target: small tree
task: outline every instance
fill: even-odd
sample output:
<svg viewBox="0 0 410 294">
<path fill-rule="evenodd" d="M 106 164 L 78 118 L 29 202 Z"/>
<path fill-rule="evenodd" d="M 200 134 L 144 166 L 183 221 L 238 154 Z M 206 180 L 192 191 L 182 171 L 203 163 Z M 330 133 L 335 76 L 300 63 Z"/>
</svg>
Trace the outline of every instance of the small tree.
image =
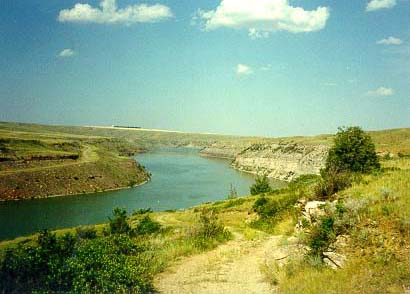
<svg viewBox="0 0 410 294">
<path fill-rule="evenodd" d="M 375 146 L 371 139 L 372 138 L 359 127 L 343 127 L 345 128 L 340 128 L 334 140 L 334 146 L 329 151 L 325 169 L 326 172 L 332 171 L 360 172 L 366 173 L 381 167 L 375 151 Z"/>
<path fill-rule="evenodd" d="M 236 189 L 231 182 L 229 192 L 228 199 L 233 199 L 237 197 L 238 195 Z"/>
<path fill-rule="evenodd" d="M 113 212 L 114 217 L 113 218 L 109 218 L 109 222 L 110 230 L 112 234 L 126 234 L 130 233 L 131 229 L 129 223 L 128 225 L 127 217 L 127 213 L 125 209 L 116 207 Z"/>
<path fill-rule="evenodd" d="M 272 189 L 269 184 L 268 180 L 266 176 L 262 176 L 264 177 L 257 177 L 254 184 L 250 187 L 250 191 L 251 195 L 255 195 L 263 193 L 267 193 L 272 191 Z"/>
</svg>

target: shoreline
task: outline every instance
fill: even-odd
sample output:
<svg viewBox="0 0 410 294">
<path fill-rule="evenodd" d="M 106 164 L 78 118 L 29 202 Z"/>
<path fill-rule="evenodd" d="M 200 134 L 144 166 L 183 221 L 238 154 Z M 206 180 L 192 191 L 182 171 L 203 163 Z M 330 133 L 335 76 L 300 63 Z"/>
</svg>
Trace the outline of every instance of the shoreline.
<svg viewBox="0 0 410 294">
<path fill-rule="evenodd" d="M 136 184 L 132 186 L 126 186 L 114 188 L 104 189 L 106 190 L 87 192 L 83 193 L 69 194 L 57 194 L 46 196 L 39 196 L 27 198 L 9 199 L 0 199 L 0 203 L 10 202 L 25 201 L 43 199 L 53 198 L 71 196 L 76 196 L 94 194 L 100 194 L 100 193 L 116 191 L 129 189 L 138 187 L 143 185 L 147 183 L 151 180 L 150 176 L 149 179 L 142 182 L 138 184 Z"/>
</svg>

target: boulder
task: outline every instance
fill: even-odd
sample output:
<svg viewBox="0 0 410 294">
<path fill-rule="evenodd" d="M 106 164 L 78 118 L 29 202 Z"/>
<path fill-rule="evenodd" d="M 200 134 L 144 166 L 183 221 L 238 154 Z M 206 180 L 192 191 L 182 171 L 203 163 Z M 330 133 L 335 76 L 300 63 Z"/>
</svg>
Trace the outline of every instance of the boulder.
<svg viewBox="0 0 410 294">
<path fill-rule="evenodd" d="M 315 219 L 317 217 L 324 214 L 324 210 L 320 208 L 326 204 L 326 202 L 322 201 L 310 201 L 308 202 L 307 202 L 302 213 L 307 219 L 311 221 Z"/>
<path fill-rule="evenodd" d="M 327 252 L 324 252 L 323 255 L 324 255 L 324 259 L 323 260 L 325 264 L 334 269 L 342 268 L 344 265 L 346 261 L 346 257 L 344 255 L 331 251 Z"/>
</svg>

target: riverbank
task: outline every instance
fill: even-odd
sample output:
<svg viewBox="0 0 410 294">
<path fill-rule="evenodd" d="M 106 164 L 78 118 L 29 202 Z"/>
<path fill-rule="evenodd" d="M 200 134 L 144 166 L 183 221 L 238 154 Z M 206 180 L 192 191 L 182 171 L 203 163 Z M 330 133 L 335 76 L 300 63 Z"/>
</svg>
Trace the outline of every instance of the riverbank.
<svg viewBox="0 0 410 294">
<path fill-rule="evenodd" d="M 52 132 L 25 132 L 5 130 L 0 130 L 0 201 L 41 198 L 92 193 L 117 190 L 140 185 L 150 179 L 149 173 L 137 162 L 128 156 L 144 151 L 122 139 L 64 134 Z"/>
<path fill-rule="evenodd" d="M 153 151 L 138 154 L 134 158 L 152 174 L 148 183 L 138 187 L 107 192 L 101 192 L 94 194 L 71 195 L 60 197 L 37 199 L 22 201 L 8 201 L 0 203 L 0 240 L 33 233 L 45 228 L 53 229 L 76 226 L 84 224 L 94 224 L 104 222 L 115 206 L 124 207 L 131 211 L 149 207 L 155 211 L 188 208 L 205 202 L 222 200 L 226 198 L 232 185 L 240 197 L 249 194 L 249 187 L 254 183 L 254 176 L 231 169 L 228 161 L 219 159 L 199 157 L 197 150 L 187 149 L 161 149 Z M 275 187 L 281 183 L 274 182 Z"/>
<path fill-rule="evenodd" d="M 306 212 L 300 203 L 306 203 L 307 199 L 314 200 L 312 192 L 312 181 L 297 181 L 285 189 L 264 195 L 266 201 L 293 200 L 276 213 L 273 218 L 262 219 L 255 210 L 256 203 L 262 204 L 260 195 L 225 200 L 204 204 L 183 210 L 162 212 L 141 211 L 128 216 L 127 221 L 135 229 L 147 215 L 162 226 L 160 231 L 140 237 L 130 237 L 132 244 L 146 246 L 150 249 L 145 268 L 155 289 L 162 293 L 205 293 L 220 293 L 221 289 L 227 293 L 270 293 L 274 292 L 311 294 L 325 291 L 329 293 L 361 293 L 365 288 L 367 292 L 376 293 L 381 289 L 387 289 L 385 293 L 400 293 L 410 286 L 409 269 L 410 243 L 408 226 L 410 191 L 409 182 L 410 161 L 408 157 L 382 160 L 383 170 L 374 174 L 364 175 L 362 180 L 328 200 L 326 205 L 332 205 L 333 200 L 339 203 L 338 217 L 349 216 L 345 221 L 354 221 L 356 225 L 344 232 L 343 241 L 336 248 L 335 256 L 343 255 L 344 264 L 335 269 L 306 255 L 306 239 L 309 231 L 301 230 L 298 224 Z M 198 245 L 196 235 L 201 225 L 202 211 L 214 211 L 213 220 L 222 225 L 233 234 L 230 239 L 207 239 L 208 246 Z M 84 227 L 54 231 L 60 239 L 67 233 L 75 235 L 91 230 L 97 231 L 95 239 L 79 239 L 80 244 L 93 244 L 105 239 L 110 227 L 108 223 Z M 16 248 L 17 244 L 28 247 L 36 244 L 37 235 L 0 243 L 0 252 L 4 253 L 7 248 Z M 109 282 L 116 276 L 106 276 Z"/>
</svg>

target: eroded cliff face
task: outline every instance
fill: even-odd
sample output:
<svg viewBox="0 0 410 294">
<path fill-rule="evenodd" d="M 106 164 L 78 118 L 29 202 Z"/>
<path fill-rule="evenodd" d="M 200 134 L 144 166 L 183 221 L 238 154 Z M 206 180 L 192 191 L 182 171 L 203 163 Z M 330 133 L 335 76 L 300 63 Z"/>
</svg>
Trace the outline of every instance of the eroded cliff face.
<svg viewBox="0 0 410 294">
<path fill-rule="evenodd" d="M 236 156 L 232 164 L 233 167 L 240 170 L 281 180 L 290 181 L 304 174 L 320 174 L 320 169 L 324 167 L 328 151 L 328 147 L 323 145 L 311 145 L 296 143 L 273 143 L 269 144 L 254 144 L 245 149 Z"/>
<path fill-rule="evenodd" d="M 236 156 L 246 148 L 247 148 L 249 144 L 247 145 L 224 144 L 222 144 L 224 143 L 215 143 L 203 148 L 199 153 L 203 156 L 215 157 L 220 158 L 230 159 L 234 160 Z"/>
</svg>

